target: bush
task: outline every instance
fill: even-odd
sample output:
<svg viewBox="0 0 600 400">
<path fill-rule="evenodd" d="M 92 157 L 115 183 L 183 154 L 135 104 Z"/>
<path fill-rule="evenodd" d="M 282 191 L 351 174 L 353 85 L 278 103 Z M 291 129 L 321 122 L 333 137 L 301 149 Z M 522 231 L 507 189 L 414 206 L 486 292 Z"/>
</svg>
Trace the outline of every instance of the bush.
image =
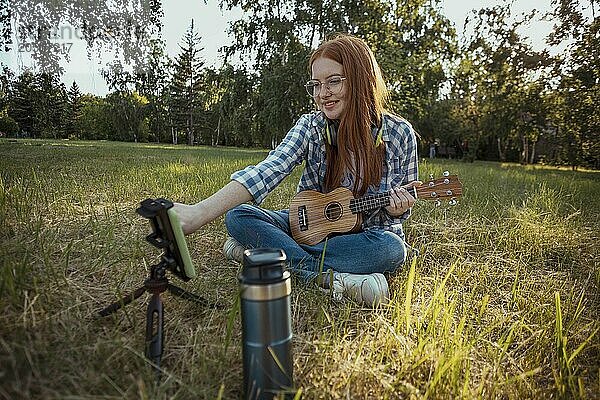
<svg viewBox="0 0 600 400">
<path fill-rule="evenodd" d="M 19 130 L 19 125 L 14 119 L 9 116 L 0 116 L 0 137 L 5 136 L 16 136 Z"/>
</svg>

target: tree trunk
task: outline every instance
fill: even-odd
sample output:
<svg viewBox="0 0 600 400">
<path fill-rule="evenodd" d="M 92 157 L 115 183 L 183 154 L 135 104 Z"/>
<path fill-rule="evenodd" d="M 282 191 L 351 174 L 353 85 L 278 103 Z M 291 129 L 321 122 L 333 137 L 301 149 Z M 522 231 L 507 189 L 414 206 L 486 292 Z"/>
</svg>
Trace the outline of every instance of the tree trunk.
<svg viewBox="0 0 600 400">
<path fill-rule="evenodd" d="M 522 165 L 526 165 L 528 161 L 529 147 L 529 141 L 525 135 L 523 135 L 522 138 L 522 150 L 520 156 L 520 162 Z"/>
<path fill-rule="evenodd" d="M 219 144 L 220 127 L 221 121 L 221 115 L 219 114 L 218 122 L 216 132 L 216 139 L 214 145 L 214 146 L 218 146 Z"/>
<path fill-rule="evenodd" d="M 177 135 L 174 127 L 171 123 L 171 128 L 172 142 L 175 146 L 177 143 Z"/>
<path fill-rule="evenodd" d="M 500 161 L 504 162 L 505 160 L 506 162 L 506 153 L 505 149 L 506 147 L 507 146 L 502 146 L 502 142 L 500 138 L 497 138 L 498 152 Z M 502 148 L 504 147 L 504 149 Z"/>
<path fill-rule="evenodd" d="M 537 140 L 532 142 L 531 151 L 530 160 L 530 164 L 534 164 L 535 160 L 535 153 Z"/>
<path fill-rule="evenodd" d="M 188 120 L 188 145 L 193 146 L 194 142 L 193 120 L 193 115 L 191 109 L 190 112 Z"/>
</svg>

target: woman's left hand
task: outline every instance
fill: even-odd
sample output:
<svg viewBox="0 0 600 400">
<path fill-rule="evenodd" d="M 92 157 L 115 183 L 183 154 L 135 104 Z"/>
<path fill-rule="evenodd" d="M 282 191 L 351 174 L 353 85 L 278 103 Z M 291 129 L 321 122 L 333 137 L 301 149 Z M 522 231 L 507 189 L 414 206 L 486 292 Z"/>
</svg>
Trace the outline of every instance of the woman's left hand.
<svg viewBox="0 0 600 400">
<path fill-rule="evenodd" d="M 409 192 L 407 189 L 417 186 L 421 185 L 423 183 L 420 181 L 414 181 L 405 185 L 396 187 L 392 189 L 390 197 L 390 205 L 385 208 L 390 215 L 397 217 L 403 214 L 413 206 L 416 200 Z"/>
</svg>

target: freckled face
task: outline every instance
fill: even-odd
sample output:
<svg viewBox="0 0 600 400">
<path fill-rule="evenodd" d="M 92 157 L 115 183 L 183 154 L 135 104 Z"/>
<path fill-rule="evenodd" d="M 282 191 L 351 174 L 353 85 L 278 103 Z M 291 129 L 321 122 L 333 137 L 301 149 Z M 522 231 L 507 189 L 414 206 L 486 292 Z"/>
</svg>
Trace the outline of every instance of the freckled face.
<svg viewBox="0 0 600 400">
<path fill-rule="evenodd" d="M 333 94 L 322 85 L 320 93 L 314 99 L 319 109 L 322 110 L 327 117 L 332 120 L 338 120 L 342 118 L 345 112 L 346 104 L 346 93 L 347 81 L 343 81 L 341 90 L 338 94 Z M 311 68 L 312 72 L 312 79 L 316 79 L 323 83 L 327 82 L 331 77 L 338 76 L 344 76 L 343 70 L 343 66 L 335 61 L 321 56 L 314 61 Z"/>
</svg>

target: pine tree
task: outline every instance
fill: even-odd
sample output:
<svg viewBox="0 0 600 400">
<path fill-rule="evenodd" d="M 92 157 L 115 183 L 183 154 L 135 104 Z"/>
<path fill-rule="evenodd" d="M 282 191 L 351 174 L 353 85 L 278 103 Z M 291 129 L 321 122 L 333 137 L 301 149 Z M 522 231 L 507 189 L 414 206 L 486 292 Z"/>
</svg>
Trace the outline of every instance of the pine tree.
<svg viewBox="0 0 600 400">
<path fill-rule="evenodd" d="M 33 99 L 33 107 L 34 111 L 33 118 L 34 131 L 41 137 L 46 138 L 64 138 L 65 126 L 64 119 L 66 111 L 67 99 L 65 85 L 61 84 L 57 75 L 46 73 L 40 73 L 35 75 L 34 83 L 35 89 Z"/>
<path fill-rule="evenodd" d="M 68 103 L 66 121 L 66 125 L 65 129 L 68 137 L 79 138 L 81 133 L 78 125 L 78 121 L 81 116 L 82 102 L 82 94 L 78 86 L 74 80 L 73 83 L 69 89 L 67 93 L 67 99 Z"/>
<path fill-rule="evenodd" d="M 20 132 L 23 136 L 35 138 L 36 134 L 33 123 L 34 107 L 33 108 L 35 91 L 34 82 L 34 74 L 30 71 L 26 70 L 14 81 L 12 91 L 12 97 L 9 104 L 8 111 L 9 116 L 13 118 L 18 124 L 20 128 Z"/>
<path fill-rule="evenodd" d="M 174 74 L 171 85 L 171 109 L 173 113 L 173 121 L 175 129 L 184 129 L 187 134 L 187 143 L 192 146 L 195 142 L 195 136 L 202 121 L 204 108 L 202 103 L 203 97 L 203 76 L 202 69 L 204 62 L 200 56 L 200 52 L 205 49 L 200 48 L 200 37 L 198 33 L 194 31 L 194 23 L 192 19 L 190 26 L 183 39 L 183 44 L 180 45 L 181 53 L 176 57 Z"/>
</svg>

